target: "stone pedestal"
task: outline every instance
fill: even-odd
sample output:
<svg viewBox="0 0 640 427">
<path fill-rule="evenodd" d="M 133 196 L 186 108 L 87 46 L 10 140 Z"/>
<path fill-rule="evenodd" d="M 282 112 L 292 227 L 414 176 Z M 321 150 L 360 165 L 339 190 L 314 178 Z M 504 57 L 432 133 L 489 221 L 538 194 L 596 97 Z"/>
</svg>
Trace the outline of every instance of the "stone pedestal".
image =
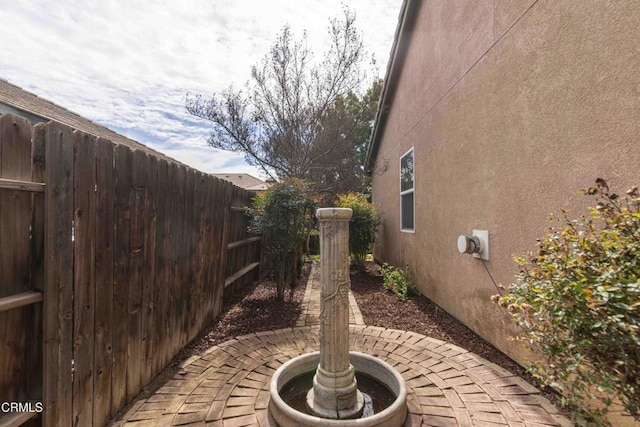
<svg viewBox="0 0 640 427">
<path fill-rule="evenodd" d="M 349 269 L 349 220 L 352 214 L 351 209 L 325 208 L 317 210 L 316 215 L 320 223 L 321 275 L 320 337 L 320 361 L 313 382 L 313 387 L 307 395 L 307 404 L 310 411 L 319 417 L 337 419 L 355 418 L 361 415 L 364 403 L 362 395 L 358 390 L 354 369 L 349 360 L 349 301 L 348 296 L 350 288 Z"/>
</svg>

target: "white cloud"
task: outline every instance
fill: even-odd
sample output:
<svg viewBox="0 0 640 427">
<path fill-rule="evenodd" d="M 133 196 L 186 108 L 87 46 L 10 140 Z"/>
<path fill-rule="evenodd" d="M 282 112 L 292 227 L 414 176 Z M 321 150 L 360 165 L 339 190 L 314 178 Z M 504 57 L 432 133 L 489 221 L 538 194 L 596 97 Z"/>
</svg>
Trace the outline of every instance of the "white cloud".
<svg viewBox="0 0 640 427">
<path fill-rule="evenodd" d="M 95 1 L 73 0 L 16 2 L 12 0 L 0 0 L 0 39 L 3 43 L 3 53 L 0 57 L 0 77 L 205 172 L 251 170 L 255 176 L 257 169 L 243 164 L 242 155 L 220 152 L 207 146 L 208 124 L 189 116 L 184 109 L 185 93 L 202 93 L 205 97 L 232 84 L 238 89 L 248 80 L 250 67 L 264 56 L 281 28 L 288 23 L 298 37 L 307 29 L 309 45 L 319 58 L 326 49 L 328 19 L 341 15 L 343 1 L 337 0 L 218 0 L 214 2 L 203 0 L 109 0 Z M 357 24 L 362 29 L 367 50 L 376 56 L 381 74 L 385 71 L 401 0 L 350 0 L 347 5 L 357 12 Z"/>
</svg>

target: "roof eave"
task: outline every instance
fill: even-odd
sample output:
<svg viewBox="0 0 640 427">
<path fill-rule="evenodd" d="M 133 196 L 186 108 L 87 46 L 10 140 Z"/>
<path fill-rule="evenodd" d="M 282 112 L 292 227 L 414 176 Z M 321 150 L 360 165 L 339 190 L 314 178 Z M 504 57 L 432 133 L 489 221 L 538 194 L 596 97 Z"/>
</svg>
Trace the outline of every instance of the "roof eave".
<svg viewBox="0 0 640 427">
<path fill-rule="evenodd" d="M 365 164 L 365 168 L 370 175 L 376 159 L 378 149 L 379 141 L 383 133 L 387 118 L 388 108 L 394 96 L 397 84 L 397 79 L 405 59 L 407 51 L 407 43 L 403 43 L 410 35 L 412 31 L 415 18 L 418 9 L 422 0 L 404 0 L 399 15 L 398 23 L 395 34 L 390 54 L 390 60 L 387 66 L 382 92 L 378 104 L 374 125 L 367 149 Z"/>
</svg>

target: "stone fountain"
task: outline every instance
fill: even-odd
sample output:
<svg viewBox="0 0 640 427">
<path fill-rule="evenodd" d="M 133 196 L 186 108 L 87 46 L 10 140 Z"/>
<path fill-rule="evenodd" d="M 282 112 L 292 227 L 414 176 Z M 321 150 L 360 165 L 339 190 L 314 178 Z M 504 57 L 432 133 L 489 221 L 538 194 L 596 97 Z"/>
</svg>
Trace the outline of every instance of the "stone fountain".
<svg viewBox="0 0 640 427">
<path fill-rule="evenodd" d="M 349 303 L 348 296 L 350 288 L 349 269 L 349 220 L 352 214 L 351 209 L 325 208 L 315 212 L 320 224 L 321 270 L 320 351 L 299 356 L 282 365 L 271 378 L 269 412 L 271 421 L 280 427 L 297 426 L 403 426 L 407 414 L 406 397 L 406 387 L 402 378 L 391 366 L 381 360 L 366 354 L 349 351 Z M 364 375 L 376 382 L 377 386 L 386 388 L 395 398 L 386 408 L 379 408 L 374 413 L 366 408 L 371 399 L 358 388 L 357 374 Z M 314 372 L 312 384 L 306 395 L 306 410 L 294 409 L 281 392 L 289 384 Z"/>
</svg>

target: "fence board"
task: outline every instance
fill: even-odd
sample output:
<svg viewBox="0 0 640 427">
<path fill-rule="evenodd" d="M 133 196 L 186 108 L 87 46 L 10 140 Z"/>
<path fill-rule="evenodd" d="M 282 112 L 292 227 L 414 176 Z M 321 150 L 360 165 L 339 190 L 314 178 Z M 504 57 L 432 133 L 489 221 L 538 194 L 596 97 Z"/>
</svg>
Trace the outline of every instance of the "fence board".
<svg viewBox="0 0 640 427">
<path fill-rule="evenodd" d="M 94 391 L 94 421 L 96 425 L 104 425 L 116 412 L 112 413 L 111 386 L 112 381 L 113 299 L 113 282 L 114 260 L 113 248 L 115 236 L 114 231 L 114 146 L 110 141 L 101 138 L 97 140 L 96 151 L 96 188 L 95 201 L 96 211 L 95 232 L 96 236 L 95 247 L 95 337 L 94 370 L 95 374 Z"/>
<path fill-rule="evenodd" d="M 166 330 L 164 338 L 165 343 L 160 349 L 162 353 L 162 366 L 168 363 L 173 353 L 174 340 L 176 339 L 176 319 L 179 315 L 180 311 L 176 301 L 176 292 L 177 286 L 175 278 L 176 262 L 175 256 L 176 252 L 176 235 L 178 232 L 178 222 L 176 221 L 177 187 L 177 168 L 175 164 L 170 164 L 168 168 L 168 195 L 166 199 L 166 213 L 165 224 L 167 232 L 167 243 L 165 255 L 167 261 L 166 270 L 165 285 L 167 288 L 167 307 Z"/>
<path fill-rule="evenodd" d="M 190 230 L 188 222 L 191 218 L 190 212 L 188 213 L 186 208 L 189 198 L 189 170 L 183 167 L 179 167 L 179 181 L 181 184 L 181 202 L 179 208 L 179 216 L 181 223 L 180 231 L 178 234 L 179 255 L 177 261 L 178 270 L 177 268 L 180 304 L 182 308 L 182 312 L 178 321 L 178 325 L 180 332 L 180 339 L 175 350 L 176 352 L 187 343 L 188 333 L 188 324 L 190 305 L 189 295 L 190 289 L 189 277 L 190 253 L 189 243 L 190 237 Z M 193 193 L 190 198 L 193 199 Z"/>
<path fill-rule="evenodd" d="M 127 401 L 131 400 L 136 395 L 140 388 L 142 352 L 142 279 L 142 275 L 145 253 L 144 239 L 145 227 L 145 214 L 144 210 L 146 186 L 145 178 L 146 154 L 140 151 L 135 151 L 132 158 L 131 175 L 131 186 L 129 195 L 130 219 L 128 296 L 127 302 L 128 306 L 127 381 Z"/>
<path fill-rule="evenodd" d="M 168 196 L 169 184 L 169 166 L 165 160 L 158 160 L 157 183 L 158 192 L 157 205 L 156 230 L 156 273 L 154 287 L 154 320 L 155 327 L 154 334 L 155 350 L 153 365 L 153 371 L 157 373 L 166 365 L 165 350 L 169 333 L 169 285 L 171 278 L 170 249 L 171 219 L 168 215 L 170 200 Z"/>
<path fill-rule="evenodd" d="M 233 215 L 230 208 L 233 196 L 232 189 L 223 186 L 222 196 L 224 201 L 221 205 L 225 207 L 222 214 L 223 216 L 223 222 L 222 220 L 223 227 L 220 244 L 221 248 L 227 248 L 230 241 L 230 235 L 232 232 L 231 220 Z M 229 254 L 229 250 L 221 250 L 219 264 L 221 266 L 219 270 L 217 280 L 222 284 L 220 292 L 221 292 L 219 300 L 222 301 L 224 293 L 224 283 L 227 273 Z"/>
<path fill-rule="evenodd" d="M 157 189 L 158 159 L 152 156 L 147 156 L 144 170 L 144 180 L 146 184 L 146 194 L 144 206 L 145 224 L 144 246 L 145 248 L 143 268 L 142 313 L 142 328 L 143 334 L 142 338 L 141 373 L 140 384 L 144 386 L 150 382 L 156 372 L 153 371 L 153 363 L 155 328 L 154 316 L 155 312 L 154 304 L 156 264 L 156 238 L 157 232 L 156 227 L 158 187 Z"/>
<path fill-rule="evenodd" d="M 71 239 L 73 215 L 73 142 L 71 129 L 53 122 L 46 126 L 46 184 L 45 195 L 47 210 L 45 217 L 45 255 L 44 346 L 44 373 L 43 388 L 45 409 L 43 417 L 45 426 L 72 426 L 72 388 L 71 365 L 72 358 L 73 280 L 73 243 Z"/>
<path fill-rule="evenodd" d="M 117 146 L 115 150 L 115 209 L 114 213 L 116 226 L 114 250 L 114 277 L 113 300 L 113 316 L 112 320 L 113 338 L 112 350 L 113 354 L 112 381 L 112 412 L 116 412 L 126 404 L 127 398 L 127 384 L 128 312 L 129 305 L 127 300 L 129 296 L 128 288 L 130 271 L 129 266 L 130 232 L 131 211 L 130 204 L 131 174 L 132 152 L 127 147 Z"/>
<path fill-rule="evenodd" d="M 73 418 L 75 425 L 93 425 L 93 402 L 94 386 L 93 382 L 94 344 L 95 260 L 95 158 L 95 137 L 76 131 L 73 136 L 74 148 L 74 254 L 73 335 L 74 380 L 73 385 Z"/>
<path fill-rule="evenodd" d="M 192 169 L 186 169 L 185 201 L 185 222 L 186 226 L 185 233 L 185 246 L 187 253 L 185 261 L 185 281 L 182 285 L 186 287 L 185 303 L 187 308 L 184 319 L 184 327 L 187 343 L 190 336 L 193 336 L 200 327 L 197 323 L 198 308 L 196 299 L 198 295 L 198 284 L 195 280 L 198 268 L 198 261 L 196 249 L 197 235 L 200 226 L 199 209 L 196 199 L 197 198 L 196 171 Z"/>
<path fill-rule="evenodd" d="M 175 295 L 175 301 L 178 311 L 175 321 L 175 326 L 173 330 L 174 338 L 172 343 L 172 347 L 169 359 L 186 343 L 186 335 L 184 327 L 184 319 L 187 310 L 185 298 L 186 293 L 185 274 L 185 258 L 186 254 L 185 245 L 185 212 L 186 180 L 186 172 L 184 167 L 178 165 L 176 170 L 177 174 L 176 183 L 177 184 L 175 196 L 176 200 L 174 207 L 175 219 L 177 226 L 174 235 L 176 252 L 175 253 L 175 281 L 174 285 Z"/>
<path fill-rule="evenodd" d="M 196 262 L 194 282 L 197 287 L 196 291 L 197 295 L 194 306 L 199 308 L 195 319 L 197 324 L 194 333 L 196 334 L 206 325 L 207 319 L 206 314 L 210 308 L 207 299 L 205 290 L 207 285 L 205 281 L 206 277 L 205 259 L 206 255 L 205 248 L 205 243 L 209 238 L 209 225 L 205 205 L 207 187 L 206 184 L 206 176 L 200 173 L 196 175 L 196 190 L 194 194 L 194 203 L 197 208 L 197 226 L 193 228 L 195 233 L 194 238 L 195 261 Z"/>
<path fill-rule="evenodd" d="M 224 250 L 225 236 L 225 223 L 228 219 L 226 206 L 231 202 L 228 196 L 230 189 L 224 185 L 223 181 L 217 178 L 213 178 L 214 188 L 212 204 L 213 218 L 214 238 L 211 242 L 213 253 L 213 261 L 210 281 L 212 282 L 213 312 L 215 316 L 221 312 L 223 306 L 224 280 L 225 271 L 224 256 L 228 251 Z"/>
<path fill-rule="evenodd" d="M 195 171 L 191 169 L 185 169 L 185 191 L 184 216 L 185 226 L 183 234 L 183 246 L 184 250 L 182 287 L 185 311 L 183 319 L 183 324 L 184 338 L 181 347 L 187 344 L 194 332 L 196 307 L 193 295 L 197 293 L 197 286 L 194 282 L 195 268 L 197 261 L 194 244 L 194 232 L 197 228 L 197 222 L 194 218 L 194 213 L 197 209 L 194 203 L 195 199 L 194 187 L 195 183 Z"/>
<path fill-rule="evenodd" d="M 30 278 L 32 289 L 42 292 L 44 288 L 44 271 L 45 253 L 44 248 L 45 222 L 45 196 L 44 191 L 40 193 L 34 193 L 31 197 L 32 206 L 31 217 L 31 236 L 29 261 L 30 267 Z M 31 341 L 27 343 L 29 350 L 26 355 L 27 361 L 27 399 L 32 400 L 42 400 L 43 396 L 42 386 L 43 382 L 43 304 L 39 304 L 32 309 L 32 316 Z M 46 145 L 45 141 L 46 131 L 45 124 L 34 126 L 32 133 L 31 156 L 31 178 L 33 182 L 44 183 L 46 167 L 45 156 Z M 38 425 L 42 425 L 42 418 L 39 414 L 36 420 L 32 421 Z"/>
<path fill-rule="evenodd" d="M 32 169 L 31 174 L 31 178 L 34 183 L 41 183 L 43 190 L 42 194 L 32 194 L 31 231 L 32 236 L 30 249 L 31 283 L 34 288 L 42 291 L 44 278 L 44 186 L 46 165 L 45 162 L 45 153 L 46 129 L 44 124 L 39 124 L 33 128 L 31 155 Z"/>
<path fill-rule="evenodd" d="M 219 248 L 217 244 L 220 240 L 220 235 L 221 225 L 216 225 L 217 218 L 214 207 L 216 202 L 216 193 L 218 189 L 217 183 L 218 179 L 211 176 L 205 176 L 205 198 L 204 203 L 208 236 L 203 243 L 204 249 L 207 256 L 204 262 L 204 266 L 205 270 L 204 275 L 204 290 L 207 303 L 207 311 L 208 317 L 205 321 L 205 325 L 214 320 L 217 315 L 215 300 L 216 294 L 216 280 L 217 264 L 215 261 L 219 259 L 218 254 Z"/>
</svg>

